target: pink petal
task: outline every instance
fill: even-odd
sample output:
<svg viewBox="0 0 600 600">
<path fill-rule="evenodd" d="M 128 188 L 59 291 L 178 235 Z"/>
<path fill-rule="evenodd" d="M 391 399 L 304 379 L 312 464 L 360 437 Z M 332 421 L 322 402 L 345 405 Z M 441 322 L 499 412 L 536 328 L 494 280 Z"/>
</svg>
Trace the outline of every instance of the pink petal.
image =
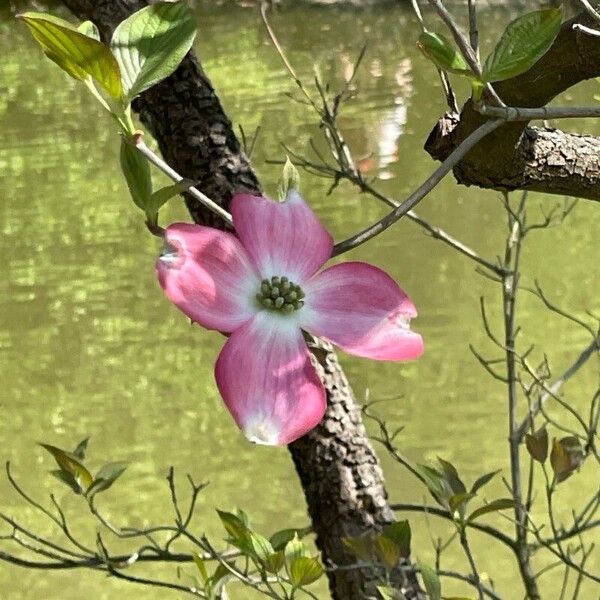
<svg viewBox="0 0 600 600">
<path fill-rule="evenodd" d="M 167 227 L 165 234 L 167 249 L 157 260 L 156 267 L 159 280 L 168 298 L 189 317 L 206 328 L 227 332 L 233 331 L 250 319 L 257 311 L 254 298 L 260 287 L 260 281 L 251 264 L 249 257 L 237 238 L 229 233 L 198 225 L 178 223 Z"/>
<path fill-rule="evenodd" d="M 264 311 L 232 334 L 220 354 L 215 367 L 215 377 L 221 394 L 234 419 L 249 440 L 257 443 L 273 445 L 285 445 L 304 435 L 318 424 L 323 417 L 326 407 L 325 391 L 310 361 L 308 351 L 300 330 L 292 321 Z"/>
<path fill-rule="evenodd" d="M 346 262 L 328 268 L 305 283 L 304 288 L 306 295 L 304 308 L 297 314 L 302 327 L 317 336 L 324 337 L 351 354 L 379 360 L 408 360 L 417 358 L 423 353 L 423 341 L 420 335 L 410 330 L 409 320 L 417 315 L 414 305 L 402 289 L 385 272 L 369 264 L 358 262 Z"/>
<path fill-rule="evenodd" d="M 330 258 L 333 245 L 332 237 L 323 226 L 310 208 L 296 191 L 291 191 L 286 200 L 280 203 L 261 197 L 244 194 L 236 194 L 232 200 L 231 207 L 234 224 L 237 234 L 253 261 L 262 277 L 287 276 L 297 284 L 313 274 Z"/>
</svg>

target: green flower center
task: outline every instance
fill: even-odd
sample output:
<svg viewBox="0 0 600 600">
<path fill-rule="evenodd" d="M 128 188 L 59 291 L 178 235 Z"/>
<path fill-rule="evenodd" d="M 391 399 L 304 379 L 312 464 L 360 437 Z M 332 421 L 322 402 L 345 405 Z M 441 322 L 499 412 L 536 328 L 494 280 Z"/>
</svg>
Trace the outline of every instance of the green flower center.
<svg viewBox="0 0 600 600">
<path fill-rule="evenodd" d="M 276 311 L 286 314 L 290 314 L 299 309 L 304 305 L 303 298 L 306 296 L 300 286 L 290 281 L 288 277 L 282 276 L 274 276 L 269 279 L 262 279 L 260 291 L 256 295 L 256 299 L 261 307 L 269 310 Z"/>
</svg>

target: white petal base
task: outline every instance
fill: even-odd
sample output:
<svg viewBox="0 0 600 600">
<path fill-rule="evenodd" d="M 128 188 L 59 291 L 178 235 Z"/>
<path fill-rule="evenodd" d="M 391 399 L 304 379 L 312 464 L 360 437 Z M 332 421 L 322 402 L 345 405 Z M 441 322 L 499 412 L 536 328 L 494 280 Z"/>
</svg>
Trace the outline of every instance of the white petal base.
<svg viewBox="0 0 600 600">
<path fill-rule="evenodd" d="M 244 428 L 244 434 L 250 442 L 260 445 L 278 445 L 278 442 L 281 428 L 274 423 L 265 415 L 261 415 L 248 419 Z"/>
</svg>

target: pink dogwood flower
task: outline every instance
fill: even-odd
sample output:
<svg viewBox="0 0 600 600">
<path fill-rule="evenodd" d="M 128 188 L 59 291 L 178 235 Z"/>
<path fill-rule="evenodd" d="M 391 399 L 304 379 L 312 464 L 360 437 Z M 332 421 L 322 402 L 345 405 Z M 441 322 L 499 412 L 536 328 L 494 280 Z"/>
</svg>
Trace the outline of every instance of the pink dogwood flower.
<svg viewBox="0 0 600 600">
<path fill-rule="evenodd" d="M 410 321 L 417 313 L 414 305 L 402 289 L 382 270 L 363 262 L 346 262 L 318 271 L 332 255 L 333 239 L 297 191 L 292 190 L 284 202 L 278 203 L 262 197 L 238 193 L 232 200 L 231 209 L 236 235 L 199 225 L 176 223 L 166 229 L 164 250 L 157 262 L 158 278 L 168 298 L 192 320 L 206 328 L 230 334 L 216 362 L 215 375 L 218 388 L 233 418 L 249 440 L 261 444 L 285 445 L 304 435 L 320 422 L 326 409 L 325 390 L 311 362 L 303 331 L 328 340 L 353 355 L 380 360 L 403 361 L 418 358 L 423 350 L 422 337 L 410 329 Z"/>
</svg>

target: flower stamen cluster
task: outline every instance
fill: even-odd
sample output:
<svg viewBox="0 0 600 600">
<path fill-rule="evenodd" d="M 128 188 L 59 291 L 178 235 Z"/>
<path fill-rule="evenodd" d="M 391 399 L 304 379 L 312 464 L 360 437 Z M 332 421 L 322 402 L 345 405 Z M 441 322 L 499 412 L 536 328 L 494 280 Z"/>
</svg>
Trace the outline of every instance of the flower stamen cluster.
<svg viewBox="0 0 600 600">
<path fill-rule="evenodd" d="M 285 276 L 274 276 L 269 279 L 262 279 L 260 292 L 256 294 L 256 299 L 261 307 L 270 310 L 279 311 L 284 314 L 290 314 L 298 310 L 304 306 L 304 300 L 305 294 L 300 286 L 291 281 Z"/>
</svg>

